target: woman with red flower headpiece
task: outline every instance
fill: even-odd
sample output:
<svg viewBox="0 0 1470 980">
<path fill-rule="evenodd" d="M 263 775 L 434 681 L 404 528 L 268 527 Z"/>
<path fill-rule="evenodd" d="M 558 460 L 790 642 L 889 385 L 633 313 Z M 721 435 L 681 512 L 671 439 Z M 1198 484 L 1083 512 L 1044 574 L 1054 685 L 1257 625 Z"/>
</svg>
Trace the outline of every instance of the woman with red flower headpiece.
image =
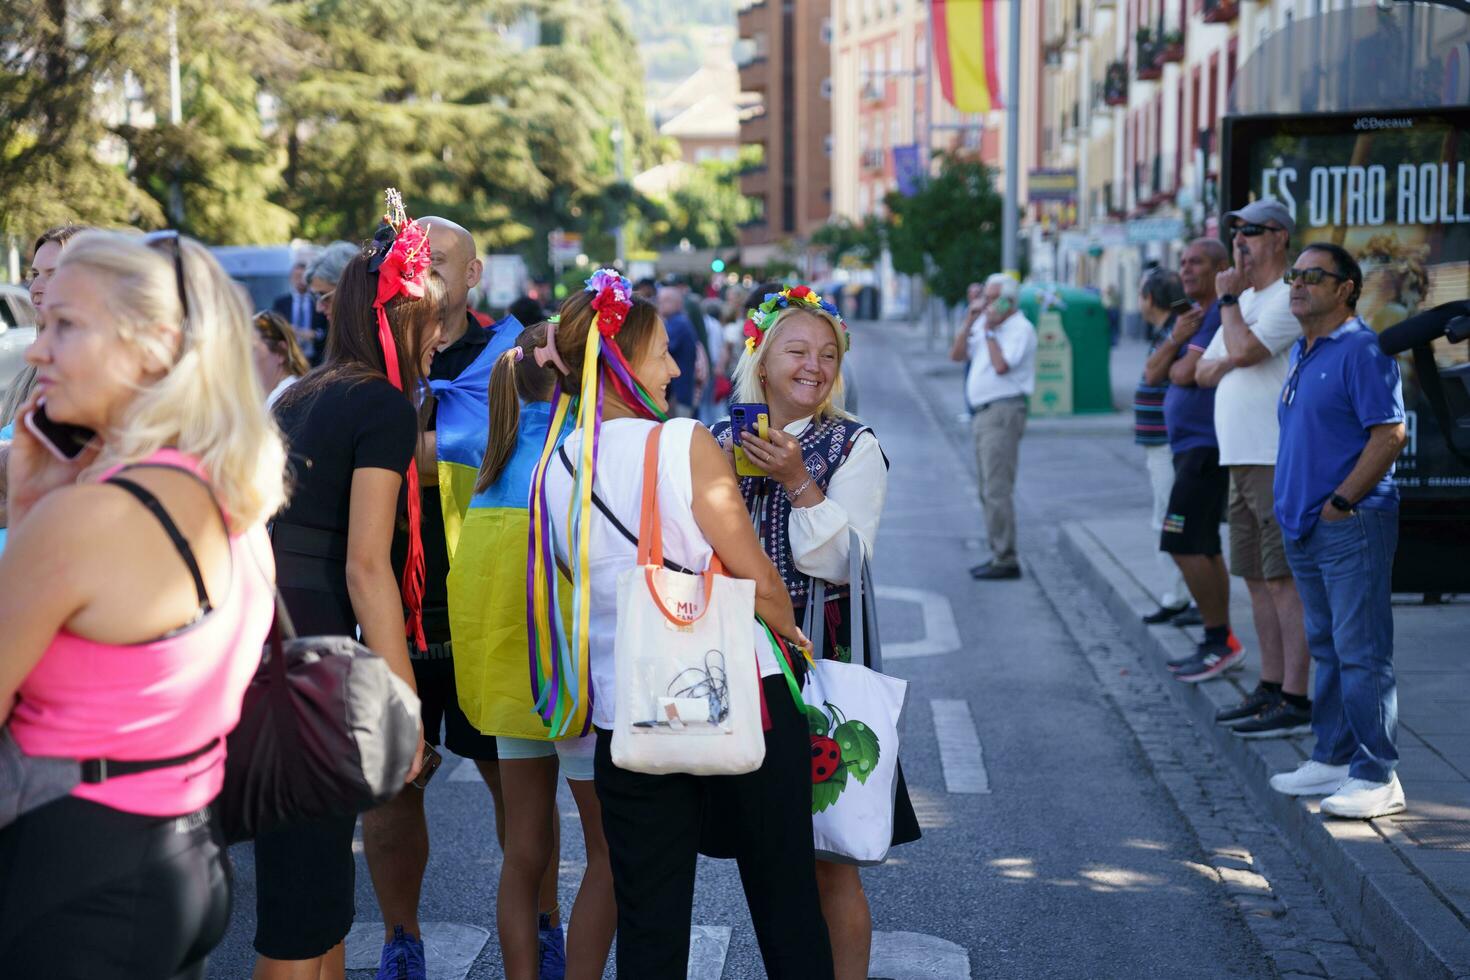
<svg viewBox="0 0 1470 980">
<path fill-rule="evenodd" d="M 408 513 L 418 489 L 406 487 L 421 429 L 420 392 L 441 332 L 445 283 L 414 255 L 401 255 L 407 242 L 381 236 L 347 265 L 336 289 L 324 363 L 288 390 L 273 410 L 290 449 L 293 494 L 271 529 L 281 595 L 300 635 L 353 635 L 360 629 L 363 644 L 385 658 L 401 680 L 414 688 L 405 616 L 413 596 L 400 588 L 409 537 L 400 532 L 400 516 Z M 256 980 L 345 975 L 344 940 L 354 917 L 353 815 L 290 825 L 258 835 L 255 842 L 257 894 Z M 423 951 L 417 937 L 406 937 L 401 946 L 423 976 Z"/>
</svg>

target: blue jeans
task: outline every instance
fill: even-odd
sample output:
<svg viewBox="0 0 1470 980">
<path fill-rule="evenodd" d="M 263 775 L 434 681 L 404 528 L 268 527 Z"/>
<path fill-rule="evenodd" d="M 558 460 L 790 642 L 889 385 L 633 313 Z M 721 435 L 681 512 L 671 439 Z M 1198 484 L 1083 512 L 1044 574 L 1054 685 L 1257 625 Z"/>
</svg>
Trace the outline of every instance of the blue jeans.
<svg viewBox="0 0 1470 980">
<path fill-rule="evenodd" d="M 1350 765 L 1350 777 L 1377 782 L 1388 782 L 1399 759 L 1395 744 L 1397 721 L 1396 684 L 1392 666 L 1393 623 L 1390 599 L 1390 576 L 1398 535 L 1398 510 L 1361 509 L 1337 523 L 1319 521 L 1304 539 L 1285 540 L 1286 554 L 1303 604 L 1306 637 L 1317 669 L 1312 719 L 1316 742 L 1312 760 L 1331 765 Z"/>
</svg>

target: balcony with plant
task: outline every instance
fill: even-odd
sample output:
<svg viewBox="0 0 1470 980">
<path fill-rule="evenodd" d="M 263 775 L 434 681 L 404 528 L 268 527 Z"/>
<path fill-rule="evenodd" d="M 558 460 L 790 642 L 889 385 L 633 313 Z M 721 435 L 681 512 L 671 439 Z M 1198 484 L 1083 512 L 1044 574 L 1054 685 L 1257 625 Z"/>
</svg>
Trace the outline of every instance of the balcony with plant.
<svg viewBox="0 0 1470 980">
<path fill-rule="evenodd" d="M 1161 37 L 1147 27 L 1140 27 L 1136 33 L 1136 75 L 1141 80 L 1154 80 L 1161 77 L 1162 69 L 1156 62 L 1161 46 Z"/>
</svg>

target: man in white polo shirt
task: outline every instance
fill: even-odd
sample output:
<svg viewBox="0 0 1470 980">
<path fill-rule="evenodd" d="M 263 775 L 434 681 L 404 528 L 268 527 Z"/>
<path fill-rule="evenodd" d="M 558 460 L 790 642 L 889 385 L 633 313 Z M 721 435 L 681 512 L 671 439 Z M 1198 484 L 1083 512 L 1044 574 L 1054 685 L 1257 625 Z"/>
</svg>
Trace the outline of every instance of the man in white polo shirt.
<svg viewBox="0 0 1470 980">
<path fill-rule="evenodd" d="M 952 359 L 970 361 L 966 387 L 983 506 L 992 560 L 970 570 L 976 580 L 1016 579 L 1021 575 L 1016 550 L 1016 522 L 1013 496 L 1018 466 L 1019 445 L 1026 423 L 1029 399 L 1034 388 L 1036 341 L 1035 327 L 1018 309 L 1019 283 L 1004 273 L 990 276 L 985 287 L 986 311 L 957 336 Z"/>
<path fill-rule="evenodd" d="M 1235 266 L 1216 276 L 1222 324 L 1198 364 L 1197 383 L 1216 387 L 1215 424 L 1222 465 L 1230 469 L 1230 571 L 1246 580 L 1261 651 L 1261 690 L 1252 695 L 1261 705 L 1254 716 L 1232 720 L 1236 734 L 1251 738 L 1282 737 L 1310 732 L 1311 706 L 1306 694 L 1310 664 L 1301 602 L 1286 559 L 1282 534 L 1274 515 L 1273 481 L 1279 441 L 1277 405 L 1287 374 L 1287 352 L 1301 335 L 1301 326 L 1291 312 L 1289 289 L 1283 279 L 1294 222 L 1286 206 L 1266 197 L 1224 216 L 1233 238 Z M 1194 658 L 1176 666 L 1176 678 L 1190 683 L 1210 679 L 1237 665 L 1244 655 L 1243 649 L 1230 649 L 1224 637 L 1207 637 Z"/>
</svg>

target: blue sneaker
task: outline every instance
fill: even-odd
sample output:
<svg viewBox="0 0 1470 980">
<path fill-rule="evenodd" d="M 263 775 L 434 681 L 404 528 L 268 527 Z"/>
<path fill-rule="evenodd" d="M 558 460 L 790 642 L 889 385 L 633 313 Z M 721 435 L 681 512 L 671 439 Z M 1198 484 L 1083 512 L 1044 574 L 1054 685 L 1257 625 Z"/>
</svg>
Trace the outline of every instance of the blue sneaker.
<svg viewBox="0 0 1470 980">
<path fill-rule="evenodd" d="M 540 914 L 538 925 L 540 952 L 539 980 L 564 980 L 566 968 L 566 956 L 563 930 L 561 926 L 549 927 L 549 916 Z"/>
<path fill-rule="evenodd" d="M 424 947 L 422 941 L 407 935 L 402 926 L 395 926 L 393 939 L 383 947 L 376 980 L 427 980 Z"/>
</svg>

